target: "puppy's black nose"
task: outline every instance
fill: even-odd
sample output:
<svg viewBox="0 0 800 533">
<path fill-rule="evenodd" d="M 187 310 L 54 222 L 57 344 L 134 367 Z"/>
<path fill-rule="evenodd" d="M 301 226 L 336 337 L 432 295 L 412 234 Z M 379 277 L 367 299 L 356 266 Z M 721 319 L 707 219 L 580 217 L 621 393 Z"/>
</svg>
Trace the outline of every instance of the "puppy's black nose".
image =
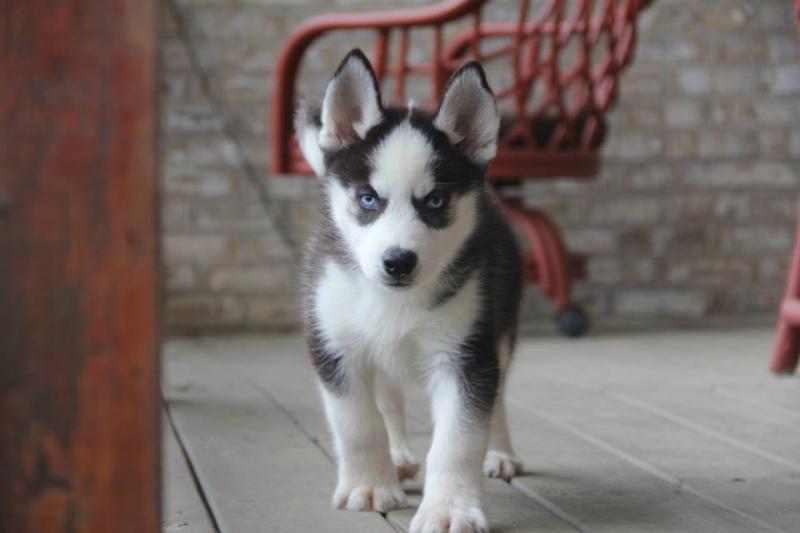
<svg viewBox="0 0 800 533">
<path fill-rule="evenodd" d="M 385 272 L 394 279 L 400 279 L 408 276 L 415 269 L 417 262 L 417 255 L 412 251 L 395 247 L 387 250 L 382 254 L 382 259 Z"/>
</svg>

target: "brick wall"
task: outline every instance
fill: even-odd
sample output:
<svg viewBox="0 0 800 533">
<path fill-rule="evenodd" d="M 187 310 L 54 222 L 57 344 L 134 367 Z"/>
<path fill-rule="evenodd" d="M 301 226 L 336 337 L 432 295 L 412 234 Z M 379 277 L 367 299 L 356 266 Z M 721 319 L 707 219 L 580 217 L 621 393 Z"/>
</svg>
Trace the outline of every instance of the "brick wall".
<svg viewBox="0 0 800 533">
<path fill-rule="evenodd" d="M 563 225 L 569 245 L 593 254 L 588 280 L 579 284 L 576 295 L 600 321 L 643 319 L 658 321 L 712 317 L 750 317 L 773 312 L 782 288 L 800 185 L 800 78 L 790 0 L 656 0 L 641 20 L 637 60 L 623 77 L 620 104 L 613 114 L 602 174 L 592 183 L 562 181 L 525 185 L 525 202 L 547 209 Z M 394 5 L 387 0 L 284 1 L 278 0 L 162 0 L 162 65 L 164 266 L 166 274 L 166 321 L 170 331 L 292 329 L 298 325 L 295 254 L 315 218 L 318 191 L 314 180 L 266 180 L 267 114 L 275 56 L 291 28 L 307 17 L 320 12 Z M 302 87 L 317 96 L 341 56 L 354 44 L 370 45 L 369 33 L 346 39 L 326 38 L 313 51 L 303 68 Z M 531 288 L 526 297 L 526 317 L 542 317 L 548 307 Z M 515 8 L 513 0 L 498 0 L 493 8 L 497 17 Z"/>
</svg>

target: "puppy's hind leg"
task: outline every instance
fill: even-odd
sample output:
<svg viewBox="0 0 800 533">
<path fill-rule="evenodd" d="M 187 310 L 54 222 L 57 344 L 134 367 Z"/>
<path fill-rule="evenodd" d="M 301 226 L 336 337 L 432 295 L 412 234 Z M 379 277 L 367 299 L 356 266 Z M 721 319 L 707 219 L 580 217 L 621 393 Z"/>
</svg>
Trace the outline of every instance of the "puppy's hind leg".
<svg viewBox="0 0 800 533">
<path fill-rule="evenodd" d="M 508 480 L 522 473 L 523 467 L 522 461 L 515 454 L 512 447 L 508 426 L 505 405 L 505 388 L 506 378 L 510 361 L 511 346 L 509 341 L 505 340 L 500 342 L 499 356 L 501 371 L 501 376 L 497 395 L 491 417 L 488 448 L 483 466 L 485 476 Z"/>
<path fill-rule="evenodd" d="M 390 452 L 392 461 L 396 468 L 400 481 L 414 478 L 419 469 L 420 464 L 408 445 L 405 423 L 404 401 L 403 392 L 399 385 L 388 377 L 382 375 L 376 378 L 376 396 L 378 408 L 382 415 L 388 433 Z"/>
<path fill-rule="evenodd" d="M 325 409 L 332 430 L 337 457 L 338 480 L 333 499 L 334 508 L 365 511 L 373 510 L 383 512 L 406 505 L 406 498 L 390 458 L 387 432 L 375 402 L 373 375 L 358 375 L 354 372 L 347 376 L 346 383 L 335 389 L 322 386 Z"/>
<path fill-rule="evenodd" d="M 522 473 L 523 467 L 522 461 L 517 457 L 512 448 L 505 409 L 503 389 L 502 387 L 496 400 L 496 404 L 491 416 L 488 448 L 483 466 L 485 476 L 508 480 Z"/>
</svg>

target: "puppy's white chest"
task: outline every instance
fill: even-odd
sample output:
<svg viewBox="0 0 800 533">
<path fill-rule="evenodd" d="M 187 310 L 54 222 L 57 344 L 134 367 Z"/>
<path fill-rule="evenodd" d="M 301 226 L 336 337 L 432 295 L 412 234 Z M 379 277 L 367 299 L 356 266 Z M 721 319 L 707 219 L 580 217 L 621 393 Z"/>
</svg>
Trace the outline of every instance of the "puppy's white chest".
<svg viewBox="0 0 800 533">
<path fill-rule="evenodd" d="M 316 291 L 315 308 L 317 321 L 326 339 L 345 357 L 367 357 L 379 359 L 383 357 L 397 357 L 403 354 L 433 351 L 441 351 L 447 347 L 461 342 L 468 333 L 472 322 L 477 314 L 477 283 L 469 283 L 447 304 L 433 309 L 429 308 L 430 299 L 423 295 L 386 290 L 375 286 L 358 273 L 349 272 L 330 260 L 326 266 Z"/>
</svg>

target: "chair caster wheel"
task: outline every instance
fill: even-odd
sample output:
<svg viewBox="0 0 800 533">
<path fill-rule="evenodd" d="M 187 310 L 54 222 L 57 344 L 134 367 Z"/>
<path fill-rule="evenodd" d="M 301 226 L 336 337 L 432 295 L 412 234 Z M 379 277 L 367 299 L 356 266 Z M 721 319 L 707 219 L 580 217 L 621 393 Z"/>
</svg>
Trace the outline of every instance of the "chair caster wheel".
<svg viewBox="0 0 800 533">
<path fill-rule="evenodd" d="M 571 304 L 566 307 L 558 311 L 556 320 L 560 331 L 567 337 L 575 338 L 583 336 L 588 332 L 590 325 L 589 317 L 585 311 L 580 307 L 574 304 Z"/>
</svg>

